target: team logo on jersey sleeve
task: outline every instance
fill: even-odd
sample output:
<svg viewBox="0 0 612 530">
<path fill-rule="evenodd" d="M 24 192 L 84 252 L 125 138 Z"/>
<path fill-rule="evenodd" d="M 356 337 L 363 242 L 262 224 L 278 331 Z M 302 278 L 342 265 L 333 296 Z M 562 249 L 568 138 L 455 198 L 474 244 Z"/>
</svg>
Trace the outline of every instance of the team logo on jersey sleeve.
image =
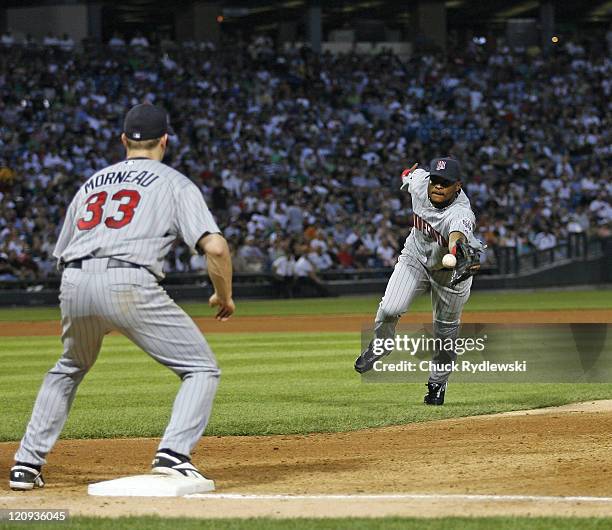
<svg viewBox="0 0 612 530">
<path fill-rule="evenodd" d="M 462 223 L 469 232 L 472 232 L 474 228 L 474 226 L 472 222 L 468 219 L 464 219 L 466 218 L 462 219 Z"/>
</svg>

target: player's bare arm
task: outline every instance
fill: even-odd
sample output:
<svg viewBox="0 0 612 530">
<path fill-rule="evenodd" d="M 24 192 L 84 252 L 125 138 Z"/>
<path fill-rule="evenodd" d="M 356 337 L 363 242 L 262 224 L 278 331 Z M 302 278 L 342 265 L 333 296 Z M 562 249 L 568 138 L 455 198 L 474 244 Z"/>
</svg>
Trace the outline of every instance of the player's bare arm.
<svg viewBox="0 0 612 530">
<path fill-rule="evenodd" d="M 466 237 L 463 233 L 458 231 L 454 231 L 449 234 L 449 242 L 448 249 L 449 247 L 449 252 L 452 253 L 455 248 L 457 241 L 467 241 Z"/>
<path fill-rule="evenodd" d="M 232 266 L 229 248 L 225 239 L 219 234 L 208 234 L 199 239 L 198 246 L 207 257 L 208 269 L 208 273 L 214 287 L 215 291 L 209 300 L 209 306 L 219 308 L 216 317 L 218 320 L 225 321 L 235 312 L 235 306 L 232 296 Z"/>
</svg>

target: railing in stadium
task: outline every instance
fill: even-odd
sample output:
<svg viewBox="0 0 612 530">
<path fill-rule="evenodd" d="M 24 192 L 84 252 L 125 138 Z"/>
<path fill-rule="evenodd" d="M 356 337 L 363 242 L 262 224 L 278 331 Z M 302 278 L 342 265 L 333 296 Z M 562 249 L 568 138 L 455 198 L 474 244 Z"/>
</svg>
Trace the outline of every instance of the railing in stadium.
<svg viewBox="0 0 612 530">
<path fill-rule="evenodd" d="M 576 261 L 599 258 L 612 253 L 612 237 L 588 239 L 585 234 L 570 234 L 567 240 L 550 249 L 531 251 L 521 255 L 515 247 L 495 247 L 490 250 L 495 258 L 492 262 L 483 266 L 480 274 L 488 276 L 511 276 L 522 273 L 527 273 L 572 261 Z M 392 268 L 377 268 L 373 269 L 349 269 L 326 271 L 319 274 L 324 282 L 338 282 L 375 280 L 388 278 Z M 25 291 L 36 291 L 44 289 L 58 289 L 60 280 L 59 273 L 43 279 L 31 280 L 10 280 L 0 281 L 0 289 L 21 289 Z M 203 272 L 169 273 L 163 282 L 168 285 L 195 285 L 208 283 L 207 273 Z M 234 273 L 234 281 L 235 285 L 248 285 L 269 284 L 272 276 L 268 273 Z"/>
</svg>

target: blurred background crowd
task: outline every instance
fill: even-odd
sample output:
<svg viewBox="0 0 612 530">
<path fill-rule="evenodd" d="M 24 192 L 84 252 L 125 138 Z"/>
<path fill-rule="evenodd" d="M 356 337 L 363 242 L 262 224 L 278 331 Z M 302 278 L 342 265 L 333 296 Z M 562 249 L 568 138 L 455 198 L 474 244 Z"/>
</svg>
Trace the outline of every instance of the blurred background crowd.
<svg viewBox="0 0 612 530">
<path fill-rule="evenodd" d="M 321 271 L 359 269 L 393 266 L 413 222 L 409 195 L 399 191 L 401 170 L 416 162 L 425 167 L 433 156 L 454 156 L 462 163 L 465 190 L 476 212 L 479 236 L 491 247 L 515 247 L 519 253 L 554 247 L 576 232 L 595 237 L 609 237 L 612 218 L 610 164 L 611 63 L 605 39 L 577 39 L 554 48 L 548 56 L 526 49 L 507 49 L 501 41 L 493 51 L 475 43 L 440 53 L 416 54 L 406 60 L 392 54 L 312 54 L 307 48 L 276 50 L 269 39 L 261 36 L 248 43 L 150 43 L 141 34 L 127 42 L 118 34 L 103 47 L 76 47 L 69 37 L 48 36 L 43 42 L 18 42 L 8 33 L 0 38 L 0 280 L 39 279 L 55 273 L 55 261 L 51 255 L 67 206 L 80 185 L 100 168 L 122 159 L 124 152 L 119 140 L 124 113 L 134 104 L 149 100 L 168 109 L 174 131 L 165 162 L 190 177 L 199 186 L 230 244 L 236 272 L 273 272 L 277 278 L 293 274 L 316 285 Z M 203 271 L 206 263 L 179 244 L 167 256 L 165 271 Z M 488 265 L 495 268 L 495 252 L 487 252 Z"/>
</svg>

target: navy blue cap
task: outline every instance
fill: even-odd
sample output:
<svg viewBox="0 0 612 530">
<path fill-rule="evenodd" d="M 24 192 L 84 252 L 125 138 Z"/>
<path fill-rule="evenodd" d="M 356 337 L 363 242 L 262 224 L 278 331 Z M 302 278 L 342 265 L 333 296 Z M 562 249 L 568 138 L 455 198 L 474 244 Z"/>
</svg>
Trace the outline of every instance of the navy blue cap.
<svg viewBox="0 0 612 530">
<path fill-rule="evenodd" d="M 450 158 L 434 158 L 430 163 L 430 169 L 429 171 L 430 175 L 437 175 L 451 182 L 455 182 L 461 179 L 461 173 L 460 166 L 457 160 Z"/>
<path fill-rule="evenodd" d="M 167 113 L 161 108 L 148 103 L 144 103 L 132 107 L 125 117 L 123 131 L 129 139 L 137 141 L 147 140 L 159 138 L 165 134 L 171 132 L 168 123 Z"/>
</svg>

